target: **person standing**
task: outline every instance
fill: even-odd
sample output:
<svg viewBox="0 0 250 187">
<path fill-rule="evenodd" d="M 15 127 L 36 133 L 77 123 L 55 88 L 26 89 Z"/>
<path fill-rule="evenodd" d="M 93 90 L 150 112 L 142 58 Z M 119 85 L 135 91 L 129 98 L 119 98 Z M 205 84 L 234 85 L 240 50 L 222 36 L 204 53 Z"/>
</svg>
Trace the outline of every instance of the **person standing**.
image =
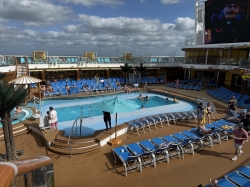
<svg viewBox="0 0 250 187">
<path fill-rule="evenodd" d="M 203 120 L 204 114 L 204 109 L 203 104 L 204 103 L 200 102 L 198 107 L 197 108 L 197 116 L 198 122 L 197 120 L 198 124 L 198 129 L 199 129 Z"/>
<path fill-rule="evenodd" d="M 235 161 L 237 160 L 237 156 L 242 154 L 244 152 L 241 150 L 243 145 L 246 140 L 248 140 L 248 134 L 243 128 L 243 123 L 239 123 L 237 127 L 236 129 L 235 127 L 233 134 L 235 150 L 235 156 L 230 160 Z"/>
<path fill-rule="evenodd" d="M 178 77 L 176 81 L 175 79 L 176 84 L 176 88 L 179 88 L 179 80 Z"/>
<path fill-rule="evenodd" d="M 50 111 L 49 116 L 50 114 L 50 119 L 51 125 L 53 129 L 58 129 L 57 124 L 58 120 L 57 113 L 53 108 L 51 105 L 49 108 Z"/>
<path fill-rule="evenodd" d="M 103 111 L 103 112 L 104 121 L 106 126 L 106 130 L 107 132 L 110 127 L 111 130 L 111 116 L 109 112 L 107 112 Z M 109 128 L 108 129 L 108 125 L 109 123 Z"/>
</svg>

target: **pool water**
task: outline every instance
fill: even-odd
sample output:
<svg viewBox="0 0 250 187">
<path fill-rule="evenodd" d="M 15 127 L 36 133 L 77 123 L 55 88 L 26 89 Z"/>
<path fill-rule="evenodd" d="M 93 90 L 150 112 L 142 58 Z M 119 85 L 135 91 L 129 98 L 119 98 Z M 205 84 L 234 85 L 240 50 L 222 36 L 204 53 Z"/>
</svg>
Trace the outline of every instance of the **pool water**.
<svg viewBox="0 0 250 187">
<path fill-rule="evenodd" d="M 20 122 L 31 116 L 33 112 L 29 109 L 27 108 L 22 108 L 22 110 L 15 118 L 17 119 L 13 120 L 12 121 L 12 124 L 15 124 Z M 15 110 L 12 110 L 11 113 L 11 118 L 13 119 L 14 117 Z M 2 128 L 2 124 L 0 121 L 0 128 Z"/>
<path fill-rule="evenodd" d="M 48 111 L 50 106 L 54 107 L 58 114 L 58 128 L 65 131 L 66 136 L 70 134 L 72 129 L 72 125 L 77 118 L 83 116 L 83 124 L 82 129 L 83 135 L 91 135 L 97 130 L 105 129 L 106 128 L 105 124 L 103 120 L 103 116 L 102 112 L 94 109 L 94 104 L 101 101 L 105 99 L 113 99 L 117 96 L 121 99 L 128 99 L 132 100 L 145 107 L 137 110 L 133 112 L 119 113 L 118 116 L 118 125 L 129 121 L 151 115 L 164 113 L 185 111 L 189 111 L 197 109 L 197 104 L 181 100 L 179 103 L 175 103 L 171 97 L 166 101 L 166 96 L 160 94 L 150 93 L 146 93 L 149 97 L 148 102 L 138 99 L 139 93 L 133 93 L 127 94 L 122 93 L 111 95 L 104 95 L 94 97 L 74 98 L 70 98 L 64 99 L 60 98 L 46 99 L 42 104 L 42 115 L 46 115 L 46 111 Z M 115 114 L 111 114 L 111 119 L 112 127 L 116 126 L 115 125 Z M 34 103 L 29 103 L 30 106 L 34 107 Z M 35 107 L 39 110 L 39 104 Z M 142 97 L 145 97 L 144 93 Z"/>
<path fill-rule="evenodd" d="M 102 111 L 96 110 L 94 104 L 86 104 L 84 105 L 76 105 L 68 107 L 55 107 L 53 108 L 57 111 L 58 117 L 58 122 L 62 122 L 67 121 L 74 120 L 79 117 L 86 117 L 84 118 L 90 117 L 103 115 Z M 128 99 L 134 101 L 138 104 L 142 106 L 143 104 L 144 108 L 148 108 L 166 105 L 174 104 L 176 104 L 172 101 L 165 102 L 167 101 L 163 98 L 158 96 L 152 96 L 148 101 L 144 100 L 141 100 L 137 98 Z"/>
</svg>

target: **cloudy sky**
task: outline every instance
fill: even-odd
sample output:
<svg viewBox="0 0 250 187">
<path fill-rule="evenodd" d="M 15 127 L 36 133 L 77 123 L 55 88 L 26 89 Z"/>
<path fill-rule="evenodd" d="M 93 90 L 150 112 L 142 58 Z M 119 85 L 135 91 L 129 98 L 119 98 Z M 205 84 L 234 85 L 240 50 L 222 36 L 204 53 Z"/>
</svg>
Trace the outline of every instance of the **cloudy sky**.
<svg viewBox="0 0 250 187">
<path fill-rule="evenodd" d="M 127 52 L 134 53 L 134 56 L 149 54 L 156 56 L 160 55 L 165 56 L 174 53 L 177 55 L 184 55 L 180 49 L 184 43 L 184 37 L 188 35 L 194 34 L 194 0 L 0 0 L 0 54 L 6 55 L 11 54 L 21 55 L 19 54 L 31 55 L 33 50 L 47 50 L 49 55 L 83 55 L 84 52 L 97 52 L 97 56 L 122 56 L 122 53 Z"/>
</svg>

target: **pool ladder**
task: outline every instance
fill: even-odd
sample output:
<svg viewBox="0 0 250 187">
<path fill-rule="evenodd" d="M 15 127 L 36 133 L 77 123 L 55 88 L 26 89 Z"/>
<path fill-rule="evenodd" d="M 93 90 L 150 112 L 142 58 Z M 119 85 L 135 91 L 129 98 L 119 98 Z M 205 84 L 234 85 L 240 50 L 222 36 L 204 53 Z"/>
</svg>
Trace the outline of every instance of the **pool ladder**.
<svg viewBox="0 0 250 187">
<path fill-rule="evenodd" d="M 34 108 L 37 110 L 36 104 L 39 104 L 40 106 L 40 110 L 39 108 L 40 114 L 41 116 L 42 114 L 42 101 L 37 97 L 33 95 Z"/>
</svg>

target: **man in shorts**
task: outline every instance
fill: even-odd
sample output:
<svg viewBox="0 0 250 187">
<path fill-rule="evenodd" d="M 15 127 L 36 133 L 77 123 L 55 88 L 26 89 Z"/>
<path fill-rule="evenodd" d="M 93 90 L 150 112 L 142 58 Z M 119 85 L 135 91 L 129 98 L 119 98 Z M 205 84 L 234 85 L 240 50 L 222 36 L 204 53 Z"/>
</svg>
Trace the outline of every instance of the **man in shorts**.
<svg viewBox="0 0 250 187">
<path fill-rule="evenodd" d="M 49 114 L 50 118 L 50 122 L 53 129 L 57 129 L 57 121 L 58 123 L 57 112 L 53 109 L 52 105 L 50 108 L 49 106 L 50 113 Z"/>
<path fill-rule="evenodd" d="M 233 134 L 235 150 L 235 156 L 230 160 L 235 161 L 237 160 L 237 156 L 242 154 L 244 152 L 241 150 L 243 145 L 246 140 L 248 140 L 248 134 L 243 128 L 243 123 L 239 123 L 237 127 L 236 129 L 235 127 Z"/>
</svg>

